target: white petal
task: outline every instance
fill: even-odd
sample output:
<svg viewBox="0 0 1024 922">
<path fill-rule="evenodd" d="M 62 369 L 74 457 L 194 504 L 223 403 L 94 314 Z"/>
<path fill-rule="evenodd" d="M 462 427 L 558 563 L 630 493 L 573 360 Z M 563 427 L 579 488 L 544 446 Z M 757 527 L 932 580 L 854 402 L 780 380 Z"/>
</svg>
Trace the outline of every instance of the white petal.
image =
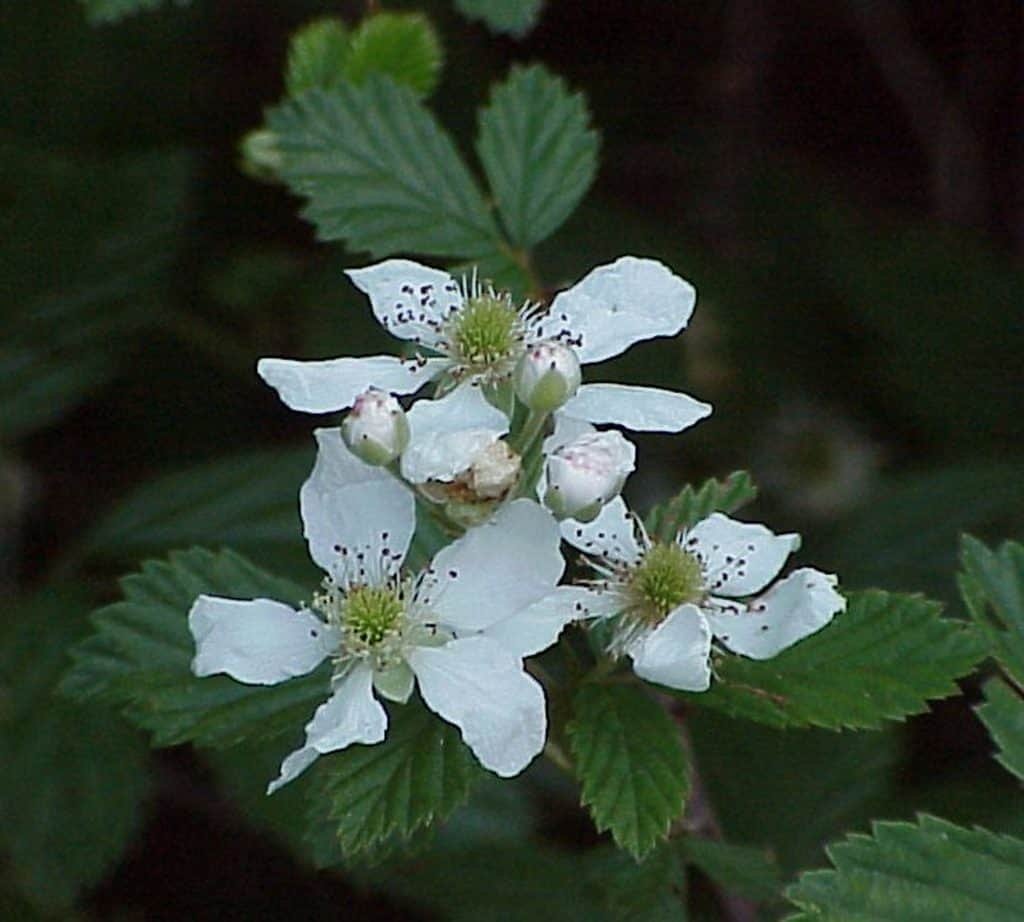
<svg viewBox="0 0 1024 922">
<path fill-rule="evenodd" d="M 306 741 L 304 745 L 286 757 L 282 763 L 279 777 L 267 787 L 270 794 L 299 775 L 320 755 L 345 748 L 353 743 L 376 744 L 384 739 L 388 723 L 386 711 L 374 697 L 372 690 L 372 671 L 368 665 L 360 664 L 351 669 L 325 703 L 318 707 L 312 719 L 306 726 Z"/>
<path fill-rule="evenodd" d="M 428 707 L 461 730 L 463 739 L 484 767 L 503 777 L 510 777 L 522 771 L 543 748 L 546 734 L 545 698 L 540 685 L 525 672 L 520 659 L 486 637 L 479 636 L 455 640 L 441 647 L 415 649 L 407 658 L 417 677 L 421 694 Z"/>
<path fill-rule="evenodd" d="M 777 536 L 763 525 L 740 522 L 720 513 L 716 513 L 696 524 L 681 540 L 685 548 L 701 560 L 707 590 L 713 594 L 731 597 L 745 596 L 760 591 L 778 574 L 789 555 L 800 547 L 800 536 L 792 533 Z"/>
<path fill-rule="evenodd" d="M 591 603 L 604 599 L 589 589 L 573 586 L 559 586 L 552 593 L 523 609 L 487 628 L 484 635 L 499 643 L 503 648 L 520 657 L 527 657 L 545 650 L 555 642 L 566 624 L 594 616 L 591 611 Z"/>
<path fill-rule="evenodd" d="M 470 466 L 475 456 L 508 432 L 509 422 L 505 414 L 487 402 L 479 387 L 467 382 L 458 386 L 455 390 L 438 400 L 421 399 L 414 404 L 407 415 L 410 431 L 410 442 L 401 459 L 401 469 L 404 477 L 414 483 L 423 483 L 429 480 L 449 481 Z"/>
<path fill-rule="evenodd" d="M 635 562 L 642 554 L 642 548 L 637 539 L 635 520 L 620 495 L 607 503 L 596 518 L 588 524 L 569 519 L 560 523 L 562 537 L 578 549 L 594 556 L 602 556 L 627 564 Z"/>
<path fill-rule="evenodd" d="M 459 632 L 482 630 L 525 609 L 551 592 L 564 571 L 558 527 L 549 512 L 530 500 L 519 499 L 503 507 L 487 522 L 470 530 L 435 556 L 432 566 L 436 582 L 429 592 L 429 603 L 443 625 Z"/>
<path fill-rule="evenodd" d="M 655 388 L 614 384 L 583 384 L 576 395 L 561 408 L 560 413 L 597 424 L 615 424 L 636 431 L 680 432 L 711 414 L 711 406 L 681 393 Z"/>
<path fill-rule="evenodd" d="M 448 273 L 404 259 L 390 259 L 373 266 L 354 270 L 347 270 L 346 274 L 358 288 L 369 296 L 374 314 L 383 326 L 396 337 L 419 342 L 429 347 L 438 345 L 440 327 L 447 318 L 461 308 L 464 299 L 459 287 Z"/>
<path fill-rule="evenodd" d="M 836 577 L 811 568 L 801 568 L 777 583 L 761 596 L 740 607 L 730 602 L 707 610 L 706 614 L 716 637 L 732 651 L 756 659 L 768 659 L 828 624 L 836 614 L 845 609 L 846 599 L 835 590 Z"/>
<path fill-rule="evenodd" d="M 351 407 L 358 396 L 372 386 L 387 392 L 400 395 L 413 393 L 442 371 L 448 362 L 444 359 L 415 360 L 386 355 L 358 358 L 348 357 L 318 361 L 303 361 L 273 358 L 261 358 L 257 365 L 258 374 L 278 392 L 283 402 L 292 409 L 309 413 L 328 413 Z"/>
<path fill-rule="evenodd" d="M 566 444 L 582 436 L 596 432 L 595 428 L 584 420 L 566 415 L 560 411 L 556 411 L 553 415 L 554 421 L 554 431 L 544 439 L 542 446 L 543 453 L 547 455 Z"/>
<path fill-rule="evenodd" d="M 271 685 L 310 672 L 337 649 L 340 639 L 337 632 L 308 611 L 296 611 L 287 605 L 267 599 L 245 601 L 200 595 L 191 608 L 188 621 L 197 648 L 191 669 L 198 677 L 224 672 L 241 683 Z"/>
<path fill-rule="evenodd" d="M 643 679 L 673 688 L 686 691 L 705 691 L 709 687 L 711 675 L 709 662 L 712 636 L 710 628 L 701 610 L 691 604 L 684 604 L 670 613 L 658 627 L 641 637 L 628 652 L 634 663 L 634 672 Z"/>
<path fill-rule="evenodd" d="M 345 445 L 338 429 L 317 429 L 315 433 L 318 451 L 313 471 L 300 490 L 300 508 L 311 557 L 324 570 L 337 578 L 350 569 L 357 554 L 362 553 L 368 566 L 377 566 L 383 560 L 396 568 L 405 557 L 415 526 L 415 501 L 409 490 L 384 468 L 367 465 L 352 454 Z"/>
<path fill-rule="evenodd" d="M 692 286 L 655 260 L 625 256 L 610 264 L 596 268 L 577 284 L 557 296 L 540 328 L 540 335 L 545 338 L 557 338 L 563 331 L 582 340 L 576 348 L 581 363 L 595 363 L 622 353 L 637 341 L 659 336 L 674 336 L 684 327 L 693 312 L 696 294 Z"/>
</svg>

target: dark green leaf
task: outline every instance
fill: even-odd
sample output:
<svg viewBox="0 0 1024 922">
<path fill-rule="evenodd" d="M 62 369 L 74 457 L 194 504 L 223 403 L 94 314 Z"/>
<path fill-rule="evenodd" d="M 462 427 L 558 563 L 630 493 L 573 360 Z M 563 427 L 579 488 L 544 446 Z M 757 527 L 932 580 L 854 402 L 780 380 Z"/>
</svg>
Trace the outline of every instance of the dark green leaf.
<svg viewBox="0 0 1024 922">
<path fill-rule="evenodd" d="M 84 7 L 89 21 L 96 23 L 117 21 L 127 16 L 143 11 L 153 10 L 163 5 L 168 0 L 78 0 Z M 173 0 L 175 5 L 182 6 L 188 4 L 191 0 Z"/>
<path fill-rule="evenodd" d="M 715 840 L 690 836 L 679 841 L 678 849 L 687 862 L 697 867 L 729 892 L 748 899 L 761 901 L 770 899 L 778 894 L 782 882 L 778 865 L 772 856 L 763 850 L 735 845 Z"/>
<path fill-rule="evenodd" d="M 1024 700 L 1011 686 L 1001 679 L 996 678 L 989 681 L 984 687 L 986 702 L 975 710 L 983 721 L 1000 749 L 997 759 L 1006 769 L 1024 780 Z"/>
<path fill-rule="evenodd" d="M 455 0 L 455 5 L 467 18 L 484 22 L 492 31 L 511 34 L 520 38 L 535 25 L 541 11 L 543 0 Z"/>
<path fill-rule="evenodd" d="M 757 489 L 747 472 L 738 471 L 731 474 L 723 481 L 708 479 L 695 491 L 689 484 L 673 498 L 654 507 L 647 516 L 645 523 L 648 533 L 659 541 L 666 542 L 673 540 L 678 533 L 693 526 L 715 512 L 732 513 L 757 498 Z"/>
<path fill-rule="evenodd" d="M 960 589 L 971 616 L 988 643 L 990 652 L 1019 684 L 1024 684 L 1024 546 L 1015 542 L 1006 542 L 994 553 L 977 539 L 965 534 L 962 539 Z"/>
<path fill-rule="evenodd" d="M 330 87 L 344 78 L 344 65 L 349 53 L 350 36 L 347 28 L 341 18 L 325 17 L 308 23 L 294 33 L 290 39 L 285 74 L 285 85 L 288 95 L 295 96 L 309 89 L 317 87 Z"/>
<path fill-rule="evenodd" d="M 638 862 L 624 852 L 613 849 L 589 853 L 584 859 L 594 888 L 604 895 L 607 910 L 616 920 L 642 920 L 646 922 L 683 922 L 686 918 L 685 877 L 682 866 L 671 844 L 666 843 L 655 849 L 643 861 Z"/>
<path fill-rule="evenodd" d="M 349 53 L 345 63 L 345 77 L 357 84 L 363 83 L 370 74 L 386 75 L 398 84 L 409 88 L 419 95 L 426 96 L 433 92 L 439 79 L 443 62 L 443 51 L 435 29 L 427 18 L 421 14 L 380 12 L 364 20 L 352 35 Z"/>
</svg>

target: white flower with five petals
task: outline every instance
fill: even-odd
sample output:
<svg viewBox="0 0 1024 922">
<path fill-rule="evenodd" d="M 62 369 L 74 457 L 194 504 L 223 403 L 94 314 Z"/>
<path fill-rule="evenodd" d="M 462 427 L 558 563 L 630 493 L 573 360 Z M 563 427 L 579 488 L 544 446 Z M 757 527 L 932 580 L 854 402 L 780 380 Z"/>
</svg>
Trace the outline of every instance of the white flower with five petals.
<svg viewBox="0 0 1024 922">
<path fill-rule="evenodd" d="M 502 776 L 516 775 L 543 749 L 546 731 L 545 703 L 542 688 L 523 669 L 522 659 L 551 645 L 571 616 L 563 602 L 564 590 L 555 588 L 564 568 L 557 525 L 548 513 L 527 499 L 509 503 L 491 520 L 439 551 L 430 567 L 417 575 L 403 575 L 402 565 L 416 525 L 413 496 L 390 475 L 355 458 L 343 444 L 338 429 L 316 431 L 319 451 L 313 472 L 300 491 L 300 507 L 311 558 L 326 572 L 322 591 L 301 610 L 267 598 L 245 601 L 201 595 L 190 610 L 189 625 L 197 647 L 192 669 L 199 677 L 223 672 L 243 683 L 271 685 L 311 672 L 327 659 L 334 664 L 330 696 L 307 723 L 305 744 L 285 758 L 268 794 L 296 777 L 320 755 L 357 743 L 374 744 L 384 740 L 388 715 L 376 696 L 406 702 L 417 684 L 425 705 L 459 728 L 466 743 L 485 767 Z"/>
</svg>

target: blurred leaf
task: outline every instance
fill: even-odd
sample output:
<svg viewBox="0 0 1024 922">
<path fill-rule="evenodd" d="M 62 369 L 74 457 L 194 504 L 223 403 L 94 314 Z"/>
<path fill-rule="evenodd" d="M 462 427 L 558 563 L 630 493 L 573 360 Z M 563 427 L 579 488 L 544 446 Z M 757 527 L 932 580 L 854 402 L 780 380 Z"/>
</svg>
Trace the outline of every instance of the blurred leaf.
<svg viewBox="0 0 1024 922">
<path fill-rule="evenodd" d="M 387 75 L 397 84 L 407 87 L 419 95 L 426 96 L 433 92 L 439 79 L 443 62 L 443 49 L 434 27 L 423 14 L 379 12 L 363 20 L 352 36 L 349 53 L 344 66 L 346 79 L 361 85 L 370 74 Z"/>
<path fill-rule="evenodd" d="M 448 136 L 410 90 L 378 77 L 370 77 L 362 87 L 343 83 L 329 91 L 314 89 L 268 113 L 269 127 L 277 134 L 282 160 L 280 175 L 294 191 L 310 200 L 303 214 L 316 224 L 321 240 L 343 239 L 353 250 L 366 250 L 376 257 L 407 251 L 454 257 L 489 255 L 500 249 L 498 230 L 478 188 Z"/>
<path fill-rule="evenodd" d="M 961 573 L 959 579 L 962 595 L 971 616 L 988 643 L 990 651 L 1018 684 L 1024 684 L 1024 546 L 1015 542 L 1005 542 L 996 553 L 991 551 L 981 542 L 969 535 L 963 535 L 961 545 Z"/>
<path fill-rule="evenodd" d="M 738 471 L 731 474 L 723 481 L 708 479 L 696 491 L 689 484 L 673 498 L 654 507 L 645 519 L 645 527 L 651 536 L 662 542 L 671 542 L 678 533 L 691 527 L 715 512 L 732 513 L 754 500 L 757 495 L 757 488 L 746 471 Z"/>
<path fill-rule="evenodd" d="M 767 900 L 778 895 L 782 880 L 777 862 L 765 850 L 735 845 L 711 839 L 690 836 L 679 840 L 678 849 L 688 863 L 694 865 L 729 892 L 748 899 L 759 901 Z"/>
<path fill-rule="evenodd" d="M 737 656 L 723 656 L 715 665 L 716 680 L 709 691 L 698 696 L 677 692 L 701 704 L 718 708 L 728 713 L 779 727 L 809 725 L 838 729 L 844 727 L 879 728 L 883 719 L 897 720 L 926 710 L 926 700 L 958 692 L 954 680 L 970 671 L 985 652 L 979 639 L 965 624 L 940 617 L 941 605 L 918 596 L 891 594 L 876 590 L 850 594 L 848 608 L 829 625 L 768 661 L 756 661 Z"/>
<path fill-rule="evenodd" d="M 507 80 L 493 88 L 489 105 L 480 111 L 477 149 L 511 242 L 526 249 L 547 238 L 562 225 L 589 189 L 597 168 L 598 135 L 592 128 L 583 94 L 568 92 L 565 82 L 538 65 L 513 68 Z"/>
<path fill-rule="evenodd" d="M 613 918 L 619 920 L 642 920 L 646 922 L 682 922 L 686 919 L 685 878 L 682 866 L 672 846 L 665 843 L 650 853 L 643 861 L 638 862 L 632 857 L 617 849 L 599 850 L 583 856 L 594 889 L 604 894 L 606 907 Z"/>
<path fill-rule="evenodd" d="M 543 0 L 455 0 L 456 8 L 469 19 L 482 21 L 493 31 L 521 37 L 534 27 L 540 15 Z"/>
<path fill-rule="evenodd" d="M 969 830 L 928 815 L 919 817 L 918 824 L 875 822 L 872 836 L 854 835 L 827 848 L 835 870 L 806 872 L 785 894 L 804 911 L 789 918 L 795 922 L 815 920 L 860 920 L 897 919 L 901 922 L 939 922 L 959 920 L 974 922 L 1007 922 L 1020 919 L 1024 898 L 1024 841 L 994 834 L 979 828 Z"/>
<path fill-rule="evenodd" d="M 84 7 L 88 19 L 93 23 L 114 22 L 137 12 L 152 10 L 161 6 L 168 0 L 78 0 Z M 172 0 L 176 6 L 186 6 L 191 0 Z"/>
<path fill-rule="evenodd" d="M 77 706 L 52 696 L 53 689 L 66 664 L 67 647 L 85 629 L 88 606 L 84 593 L 70 586 L 43 590 L 22 604 L 7 605 L 0 626 L 0 804 L 0 847 L 9 854 L 12 872 L 32 901 L 44 907 L 69 906 L 83 889 L 97 882 L 122 855 L 139 824 L 141 805 L 147 786 L 147 754 L 143 741 L 121 721 L 101 708 Z"/>
<path fill-rule="evenodd" d="M 296 96 L 305 91 L 317 87 L 326 88 L 334 85 L 344 77 L 344 66 L 349 53 L 350 35 L 345 23 L 338 17 L 324 17 L 308 23 L 293 33 L 290 40 L 284 78 L 288 96 Z"/>
<path fill-rule="evenodd" d="M 985 724 L 1000 750 L 996 757 L 997 761 L 1019 778 L 1024 780 L 1024 700 L 1008 683 L 995 677 L 984 685 L 985 703 L 976 708 L 976 712 Z"/>
<path fill-rule="evenodd" d="M 204 593 L 243 599 L 264 597 L 297 604 L 304 592 L 293 584 L 262 571 L 231 551 L 212 552 L 198 548 L 170 554 L 166 561 L 146 561 L 139 572 L 120 580 L 125 599 L 97 610 L 91 617 L 95 632 L 72 649 L 74 664 L 59 687 L 65 695 L 82 700 L 98 700 L 121 706 L 130 719 L 153 734 L 154 745 L 165 746 L 189 741 L 208 746 L 228 746 L 250 739 L 267 738 L 282 734 L 298 736 L 316 706 L 328 696 L 328 664 L 310 674 L 273 686 L 246 685 L 223 675 L 199 678 L 190 671 L 195 647 L 187 624 L 187 614 L 197 596 Z"/>
<path fill-rule="evenodd" d="M 581 783 L 581 801 L 589 807 L 598 831 L 610 830 L 616 843 L 639 860 L 667 835 L 671 822 L 682 814 L 689 787 L 687 760 L 674 722 L 659 705 L 638 688 L 590 683 L 582 686 L 574 698 L 574 717 L 568 729 L 578 777 Z"/>
</svg>

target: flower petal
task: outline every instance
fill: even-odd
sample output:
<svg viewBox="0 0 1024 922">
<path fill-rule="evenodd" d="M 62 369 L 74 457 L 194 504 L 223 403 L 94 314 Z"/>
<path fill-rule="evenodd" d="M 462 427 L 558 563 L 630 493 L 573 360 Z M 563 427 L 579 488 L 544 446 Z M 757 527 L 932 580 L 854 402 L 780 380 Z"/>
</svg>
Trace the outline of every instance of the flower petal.
<svg viewBox="0 0 1024 922">
<path fill-rule="evenodd" d="M 599 601 L 603 598 L 587 588 L 572 586 L 559 586 L 551 593 L 531 605 L 492 625 L 484 631 L 484 635 L 499 643 L 503 648 L 519 657 L 527 657 L 545 650 L 557 640 L 564 627 L 571 622 L 595 616 L 591 611 L 591 603 Z"/>
<path fill-rule="evenodd" d="M 561 534 L 566 541 L 585 553 L 595 556 L 607 557 L 615 561 L 630 564 L 636 562 L 642 554 L 642 549 L 637 539 L 635 519 L 620 495 L 605 505 L 597 517 L 588 524 L 569 519 L 560 523 Z"/>
<path fill-rule="evenodd" d="M 415 483 L 423 483 L 429 480 L 449 481 L 468 468 L 479 453 L 508 432 L 509 422 L 505 414 L 487 402 L 479 387 L 467 381 L 439 400 L 421 399 L 414 404 L 407 414 L 411 438 L 401 460 L 402 476 Z"/>
<path fill-rule="evenodd" d="M 729 603 L 707 609 L 706 614 L 715 636 L 732 651 L 756 659 L 768 659 L 828 624 L 836 614 L 846 609 L 846 599 L 835 589 L 836 577 L 811 568 L 800 568 L 777 583 L 759 597 L 742 606 Z"/>
<path fill-rule="evenodd" d="M 267 599 L 247 601 L 200 595 L 189 612 L 189 627 L 196 644 L 196 654 L 192 662 L 192 671 L 197 677 L 225 673 L 241 683 L 272 685 L 310 672 L 337 649 L 340 640 L 338 632 L 308 611 L 297 611 L 285 604 Z"/>
<path fill-rule="evenodd" d="M 302 773 L 320 755 L 345 748 L 353 743 L 376 744 L 384 740 L 388 721 L 386 711 L 372 694 L 372 670 L 368 665 L 360 664 L 352 668 L 335 688 L 334 692 L 316 711 L 312 719 L 306 726 L 306 743 L 283 760 L 278 778 L 268 785 L 267 793 L 270 794 Z"/>
<path fill-rule="evenodd" d="M 429 591 L 429 603 L 443 625 L 459 632 L 482 630 L 521 611 L 549 594 L 558 582 L 564 570 L 558 527 L 549 512 L 530 500 L 519 499 L 503 507 L 487 522 L 470 530 L 435 556 L 432 567 L 436 581 Z"/>
<path fill-rule="evenodd" d="M 441 337 L 440 330 L 444 321 L 461 308 L 464 299 L 459 286 L 448 273 L 404 259 L 390 259 L 372 266 L 345 272 L 358 288 L 369 296 L 374 314 L 385 329 L 398 338 L 415 341 L 432 348 L 437 346 Z"/>
<path fill-rule="evenodd" d="M 643 635 L 627 652 L 633 661 L 635 673 L 643 679 L 673 688 L 686 691 L 705 691 L 710 685 L 711 674 L 709 662 L 712 636 L 711 630 L 702 612 L 693 604 L 684 604 L 671 612 L 654 630 Z"/>
<path fill-rule="evenodd" d="M 635 431 L 679 432 L 693 425 L 711 413 L 711 406 L 681 393 L 655 388 L 603 383 L 583 384 L 575 395 L 562 408 L 558 413 L 595 423 L 619 425 Z"/>
<path fill-rule="evenodd" d="M 395 356 L 381 355 L 361 358 L 347 357 L 317 361 L 303 361 L 274 358 L 261 358 L 257 365 L 258 374 L 276 390 L 284 403 L 293 410 L 310 413 L 328 413 L 351 407 L 358 396 L 372 386 L 399 395 L 413 393 L 442 371 L 448 363 L 446 359 L 401 359 Z"/>
<path fill-rule="evenodd" d="M 763 525 L 736 521 L 720 513 L 715 513 L 694 526 L 681 538 L 684 548 L 692 553 L 701 561 L 707 590 L 712 594 L 730 597 L 744 596 L 760 591 L 776 576 L 791 553 L 799 548 L 800 536 L 792 533 L 777 536 Z"/>
<path fill-rule="evenodd" d="M 623 352 L 636 342 L 654 337 L 675 335 L 684 327 L 693 312 L 696 296 L 694 288 L 656 260 L 626 256 L 610 264 L 596 268 L 577 284 L 555 298 L 540 327 L 541 338 L 558 338 L 563 331 L 572 339 L 579 338 L 576 350 L 581 363 L 599 362 Z"/>
<path fill-rule="evenodd" d="M 318 447 L 317 458 L 311 474 L 300 490 L 300 509 L 311 557 L 319 566 L 341 582 L 344 574 L 349 571 L 357 554 L 362 553 L 367 564 L 373 566 L 384 560 L 389 567 L 398 568 L 406 553 L 415 527 L 415 501 L 409 490 L 404 487 L 384 468 L 367 465 L 352 454 L 345 445 L 337 428 L 315 430 Z"/>
<path fill-rule="evenodd" d="M 543 748 L 546 734 L 545 698 L 540 685 L 524 671 L 520 658 L 504 650 L 490 638 L 478 636 L 455 640 L 441 647 L 415 649 L 407 658 L 417 677 L 421 694 L 428 707 L 461 730 L 463 739 L 483 766 L 502 777 L 511 777 L 522 771 Z"/>
</svg>

